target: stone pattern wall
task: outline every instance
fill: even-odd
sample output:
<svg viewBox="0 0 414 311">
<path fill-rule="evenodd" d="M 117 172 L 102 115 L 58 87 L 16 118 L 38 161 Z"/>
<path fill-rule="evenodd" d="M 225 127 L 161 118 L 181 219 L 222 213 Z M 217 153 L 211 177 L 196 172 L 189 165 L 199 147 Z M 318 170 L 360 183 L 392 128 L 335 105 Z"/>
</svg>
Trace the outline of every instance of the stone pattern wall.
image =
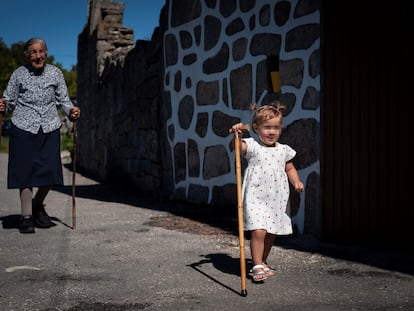
<svg viewBox="0 0 414 311">
<path fill-rule="evenodd" d="M 281 142 L 290 144 L 298 153 L 295 164 L 306 187 L 305 193 L 291 195 L 291 212 L 298 231 L 317 234 L 320 229 L 319 192 L 319 172 L 320 8 L 320 0 L 275 1 L 271 0 L 168 0 L 160 16 L 160 26 L 155 30 L 151 41 L 138 41 L 133 49 L 130 40 L 131 31 L 121 26 L 123 9 L 122 4 L 103 0 L 90 0 L 89 21 L 79 38 L 78 75 L 78 102 L 82 109 L 82 120 L 78 126 L 79 148 L 78 165 L 81 169 L 104 180 L 117 178 L 132 183 L 139 193 L 151 193 L 156 196 L 199 204 L 207 204 L 221 213 L 234 213 L 237 205 L 234 154 L 228 129 L 236 122 L 250 123 L 252 116 L 248 106 L 255 101 L 259 106 L 278 98 L 287 108 Z M 274 94 L 269 72 L 279 70 L 281 91 Z M 277 68 L 270 68 L 276 59 Z"/>
<path fill-rule="evenodd" d="M 227 209 L 234 207 L 236 195 L 234 155 L 231 136 L 228 131 L 231 125 L 240 121 L 250 125 L 252 116 L 249 108 L 252 103 L 265 104 L 277 98 L 288 108 L 285 114 L 281 142 L 290 144 L 297 152 L 295 164 L 307 188 L 303 195 L 292 193 L 291 214 L 300 232 L 304 232 L 306 212 L 308 229 L 319 225 L 318 206 L 319 154 L 319 114 L 320 66 L 319 62 L 320 34 L 320 1 L 229 0 L 223 1 L 172 1 L 170 5 L 169 26 L 164 37 L 165 62 L 164 87 L 170 93 L 171 115 L 167 122 L 169 143 L 173 157 L 174 197 L 197 203 L 207 203 Z M 273 93 L 269 65 L 272 59 L 277 59 L 280 76 L 281 92 Z"/>
</svg>

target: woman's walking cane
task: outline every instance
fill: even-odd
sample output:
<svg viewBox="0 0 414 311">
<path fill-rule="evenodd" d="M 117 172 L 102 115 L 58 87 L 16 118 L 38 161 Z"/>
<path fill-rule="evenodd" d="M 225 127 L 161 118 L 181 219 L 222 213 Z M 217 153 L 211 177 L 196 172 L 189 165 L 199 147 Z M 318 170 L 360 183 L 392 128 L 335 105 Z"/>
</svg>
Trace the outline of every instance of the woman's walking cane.
<svg viewBox="0 0 414 311">
<path fill-rule="evenodd" d="M 239 240 L 240 252 L 240 259 L 241 281 L 241 296 L 247 296 L 246 281 L 246 269 L 245 250 L 244 239 L 243 216 L 242 191 L 241 165 L 240 152 L 240 137 L 238 132 L 231 129 L 229 131 L 234 133 L 234 144 L 236 163 L 236 175 L 237 183 L 238 221 Z M 241 130 L 249 130 L 249 125 L 242 125 Z"/>
<path fill-rule="evenodd" d="M 4 113 L 0 112 L 0 144 L 1 146 L 2 134 L 2 124 L 3 114 Z"/>
<path fill-rule="evenodd" d="M 77 147 L 77 135 L 76 122 L 73 122 L 73 147 L 72 168 L 72 172 L 73 170 L 72 179 L 72 229 L 76 229 L 76 206 L 75 191 L 76 179 L 76 175 Z"/>
</svg>

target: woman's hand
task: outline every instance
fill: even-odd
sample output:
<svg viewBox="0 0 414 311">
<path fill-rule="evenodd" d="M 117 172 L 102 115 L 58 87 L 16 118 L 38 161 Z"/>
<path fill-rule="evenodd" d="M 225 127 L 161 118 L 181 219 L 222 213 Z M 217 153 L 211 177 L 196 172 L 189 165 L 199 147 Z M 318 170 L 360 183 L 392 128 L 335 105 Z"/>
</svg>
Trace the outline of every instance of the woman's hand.
<svg viewBox="0 0 414 311">
<path fill-rule="evenodd" d="M 1 113 L 5 112 L 6 106 L 6 102 L 4 98 L 0 98 L 0 113 Z"/>
<path fill-rule="evenodd" d="M 68 115 L 70 121 L 73 122 L 75 122 L 80 116 L 80 108 L 75 106 L 70 109 L 69 117 Z"/>
</svg>

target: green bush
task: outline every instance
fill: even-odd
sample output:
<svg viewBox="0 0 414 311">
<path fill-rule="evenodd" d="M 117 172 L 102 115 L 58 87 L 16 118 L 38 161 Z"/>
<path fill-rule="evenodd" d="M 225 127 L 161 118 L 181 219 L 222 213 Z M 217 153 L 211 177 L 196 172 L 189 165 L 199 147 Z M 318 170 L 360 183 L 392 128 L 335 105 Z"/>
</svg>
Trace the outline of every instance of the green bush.
<svg viewBox="0 0 414 311">
<path fill-rule="evenodd" d="M 73 151 L 73 137 L 72 133 L 68 133 L 62 133 L 61 136 L 61 150 L 67 150 L 71 152 Z M 9 137 L 7 136 L 3 136 L 1 137 L 0 146 L 0 153 L 8 153 L 8 149 Z"/>
<path fill-rule="evenodd" d="M 73 137 L 72 132 L 68 132 L 64 133 L 61 133 L 61 150 L 65 150 L 72 151 L 73 149 Z"/>
</svg>

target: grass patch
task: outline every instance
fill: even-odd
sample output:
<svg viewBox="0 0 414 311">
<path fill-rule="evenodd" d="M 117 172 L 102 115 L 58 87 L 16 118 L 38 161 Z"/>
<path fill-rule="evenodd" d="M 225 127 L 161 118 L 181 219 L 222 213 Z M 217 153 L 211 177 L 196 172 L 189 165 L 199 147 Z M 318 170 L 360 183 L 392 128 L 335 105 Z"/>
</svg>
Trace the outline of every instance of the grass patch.
<svg viewBox="0 0 414 311">
<path fill-rule="evenodd" d="M 3 136 L 1 137 L 0 148 L 0 153 L 6 153 L 8 152 L 8 148 L 9 138 L 8 136 Z"/>
</svg>

